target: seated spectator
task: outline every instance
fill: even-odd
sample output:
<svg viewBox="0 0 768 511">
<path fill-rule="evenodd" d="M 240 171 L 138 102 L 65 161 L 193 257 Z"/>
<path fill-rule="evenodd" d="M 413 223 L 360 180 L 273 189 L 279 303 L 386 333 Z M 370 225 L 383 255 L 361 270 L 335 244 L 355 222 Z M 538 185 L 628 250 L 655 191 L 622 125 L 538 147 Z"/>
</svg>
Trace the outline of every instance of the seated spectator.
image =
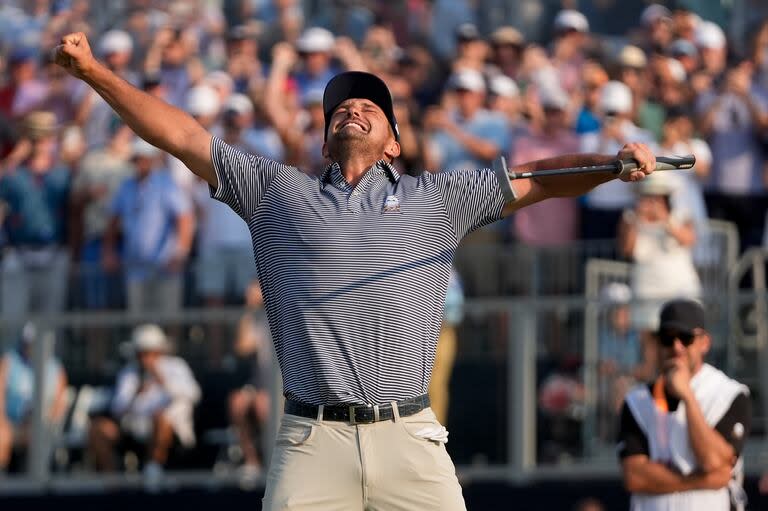
<svg viewBox="0 0 768 511">
<path fill-rule="evenodd" d="M 125 272 L 128 309 L 135 312 L 150 310 L 154 312 L 178 310 L 182 303 L 182 272 L 192 245 L 194 230 L 194 221 L 189 199 L 174 182 L 167 170 L 158 167 L 161 153 L 159 149 L 140 139 L 136 139 L 133 148 L 133 158 L 136 174 L 123 182 L 117 192 L 111 205 L 111 218 L 104 238 L 103 249 L 103 263 L 108 271 L 117 271 L 121 261 L 117 248 L 118 234 L 122 233 L 123 250 L 122 261 Z"/>
<path fill-rule="evenodd" d="M 8 469 L 14 447 L 19 445 L 26 446 L 30 440 L 30 427 L 35 387 L 35 372 L 31 358 L 32 344 L 36 340 L 37 330 L 33 324 L 27 323 L 23 328 L 15 346 L 4 354 L 0 360 L 0 476 Z M 55 425 L 63 420 L 66 409 L 65 391 L 67 387 L 67 376 L 60 362 L 52 357 L 46 361 L 45 389 L 44 393 L 45 405 L 43 412 L 44 418 L 49 425 Z"/>
<path fill-rule="evenodd" d="M 144 459 L 144 472 L 147 484 L 156 484 L 162 476 L 162 470 L 174 445 L 190 449 L 196 442 L 193 421 L 193 409 L 201 396 L 201 391 L 189 366 L 183 359 L 169 354 L 170 348 L 168 339 L 160 327 L 146 323 L 134 329 L 131 342 L 136 359 L 127 364 L 118 374 L 108 415 L 94 418 L 89 431 L 88 448 L 90 459 L 96 469 L 102 471 L 111 471 L 116 468 L 114 448 L 146 451 L 137 453 Z"/>
<path fill-rule="evenodd" d="M 263 314 L 263 298 L 259 281 L 252 280 L 246 292 L 246 310 L 238 325 L 234 350 L 234 364 L 238 382 L 236 389 L 230 392 L 228 404 L 231 422 L 236 429 L 244 460 L 241 472 L 243 482 L 251 483 L 261 475 L 262 463 L 259 453 L 261 441 L 270 407 L 270 396 L 269 391 L 271 370 L 270 363 L 271 338 Z"/>
</svg>

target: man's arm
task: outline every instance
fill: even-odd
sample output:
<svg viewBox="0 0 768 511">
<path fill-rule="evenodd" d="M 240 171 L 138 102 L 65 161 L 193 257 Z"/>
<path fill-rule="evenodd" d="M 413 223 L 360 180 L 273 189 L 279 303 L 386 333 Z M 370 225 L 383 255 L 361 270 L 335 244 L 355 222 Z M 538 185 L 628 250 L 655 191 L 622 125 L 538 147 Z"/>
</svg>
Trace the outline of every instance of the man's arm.
<svg viewBox="0 0 768 511">
<path fill-rule="evenodd" d="M 622 462 L 622 469 L 625 488 L 631 493 L 652 494 L 662 494 L 701 489 L 718 489 L 727 485 L 731 477 L 731 466 L 720 466 L 714 471 L 703 473 L 697 473 L 685 476 L 673 471 L 665 465 L 651 460 L 646 455 L 633 455 L 625 458 Z"/>
<path fill-rule="evenodd" d="M 210 153 L 211 135 L 187 113 L 164 102 L 134 87 L 101 64 L 93 56 L 86 37 L 82 32 L 65 35 L 55 50 L 55 61 L 72 75 L 86 82 L 103 98 L 138 136 L 181 160 L 191 170 L 215 188 L 218 184 Z"/>
<path fill-rule="evenodd" d="M 608 172 L 577 175 L 570 175 L 543 177 L 536 177 L 529 179 L 519 179 L 511 182 L 518 199 L 506 205 L 504 209 L 505 216 L 521 208 L 548 198 L 559 197 L 572 197 L 581 195 L 601 184 L 616 178 L 615 174 Z M 639 168 L 621 179 L 627 181 L 638 181 L 655 169 L 655 156 L 645 144 L 629 143 L 624 146 L 618 154 L 614 156 L 594 154 L 587 154 L 565 155 L 522 164 L 509 169 L 517 173 L 524 172 L 533 172 L 541 170 L 576 167 L 607 164 L 617 159 L 635 159 Z"/>
<path fill-rule="evenodd" d="M 716 471 L 724 466 L 730 470 L 735 462 L 736 454 L 734 449 L 721 434 L 708 424 L 690 385 L 691 373 L 686 361 L 681 359 L 676 359 L 667 362 L 664 368 L 666 389 L 674 396 L 678 396 L 685 406 L 689 443 L 698 463 L 699 468 L 704 472 Z"/>
</svg>

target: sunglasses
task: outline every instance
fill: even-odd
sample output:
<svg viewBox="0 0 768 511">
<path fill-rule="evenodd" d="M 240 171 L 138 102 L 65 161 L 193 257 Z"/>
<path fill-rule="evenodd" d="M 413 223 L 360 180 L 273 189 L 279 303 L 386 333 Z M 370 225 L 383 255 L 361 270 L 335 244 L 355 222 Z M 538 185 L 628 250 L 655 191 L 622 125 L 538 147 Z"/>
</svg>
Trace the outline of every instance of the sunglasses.
<svg viewBox="0 0 768 511">
<path fill-rule="evenodd" d="M 697 336 L 697 333 L 688 332 L 684 332 L 673 330 L 663 330 L 658 332 L 657 336 L 661 345 L 665 347 L 670 347 L 674 346 L 676 340 L 679 339 L 684 347 L 687 347 L 691 345 Z"/>
</svg>

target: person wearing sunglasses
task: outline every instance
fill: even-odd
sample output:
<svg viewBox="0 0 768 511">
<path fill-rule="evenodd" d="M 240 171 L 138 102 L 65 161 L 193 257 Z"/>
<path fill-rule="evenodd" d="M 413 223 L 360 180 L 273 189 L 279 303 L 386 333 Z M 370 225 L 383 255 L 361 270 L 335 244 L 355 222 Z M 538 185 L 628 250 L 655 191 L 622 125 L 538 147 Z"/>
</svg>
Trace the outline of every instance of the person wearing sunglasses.
<svg viewBox="0 0 768 511">
<path fill-rule="evenodd" d="M 741 485 L 743 478 L 742 446 L 749 433 L 751 418 L 751 406 L 748 388 L 704 361 L 712 343 L 707 327 L 705 310 L 697 301 L 680 299 L 667 302 L 661 308 L 657 336 L 660 374 L 652 383 L 639 385 L 628 392 L 622 407 L 618 449 L 626 489 L 631 492 L 632 511 L 653 511 L 666 509 L 723 511 L 744 509 L 745 495 Z"/>
</svg>

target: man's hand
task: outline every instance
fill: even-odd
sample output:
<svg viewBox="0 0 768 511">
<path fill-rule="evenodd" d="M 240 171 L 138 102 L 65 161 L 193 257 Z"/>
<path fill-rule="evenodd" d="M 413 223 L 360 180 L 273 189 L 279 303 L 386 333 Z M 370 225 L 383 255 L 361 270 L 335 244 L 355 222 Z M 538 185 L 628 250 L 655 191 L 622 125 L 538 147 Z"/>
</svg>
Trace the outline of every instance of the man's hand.
<svg viewBox="0 0 768 511">
<path fill-rule="evenodd" d="M 672 394 L 681 399 L 691 392 L 690 386 L 691 374 L 690 370 L 685 360 L 681 359 L 666 360 L 664 367 L 666 386 L 668 391 Z"/>
<path fill-rule="evenodd" d="M 623 160 L 636 160 L 638 168 L 624 175 L 619 176 L 621 180 L 628 182 L 633 182 L 641 180 L 647 175 L 652 173 L 656 167 L 656 160 L 654 155 L 646 144 L 636 143 L 629 143 L 624 145 L 617 155 L 618 159 Z"/>
<path fill-rule="evenodd" d="M 93 55 L 87 39 L 84 33 L 80 32 L 66 35 L 61 39 L 61 43 L 53 49 L 55 62 L 69 73 L 79 79 L 84 79 L 97 62 Z"/>
<path fill-rule="evenodd" d="M 702 474 L 700 482 L 701 485 L 701 489 L 708 489 L 715 490 L 723 488 L 728 485 L 732 476 L 732 467 L 728 464 L 724 464 L 715 470 Z"/>
</svg>

